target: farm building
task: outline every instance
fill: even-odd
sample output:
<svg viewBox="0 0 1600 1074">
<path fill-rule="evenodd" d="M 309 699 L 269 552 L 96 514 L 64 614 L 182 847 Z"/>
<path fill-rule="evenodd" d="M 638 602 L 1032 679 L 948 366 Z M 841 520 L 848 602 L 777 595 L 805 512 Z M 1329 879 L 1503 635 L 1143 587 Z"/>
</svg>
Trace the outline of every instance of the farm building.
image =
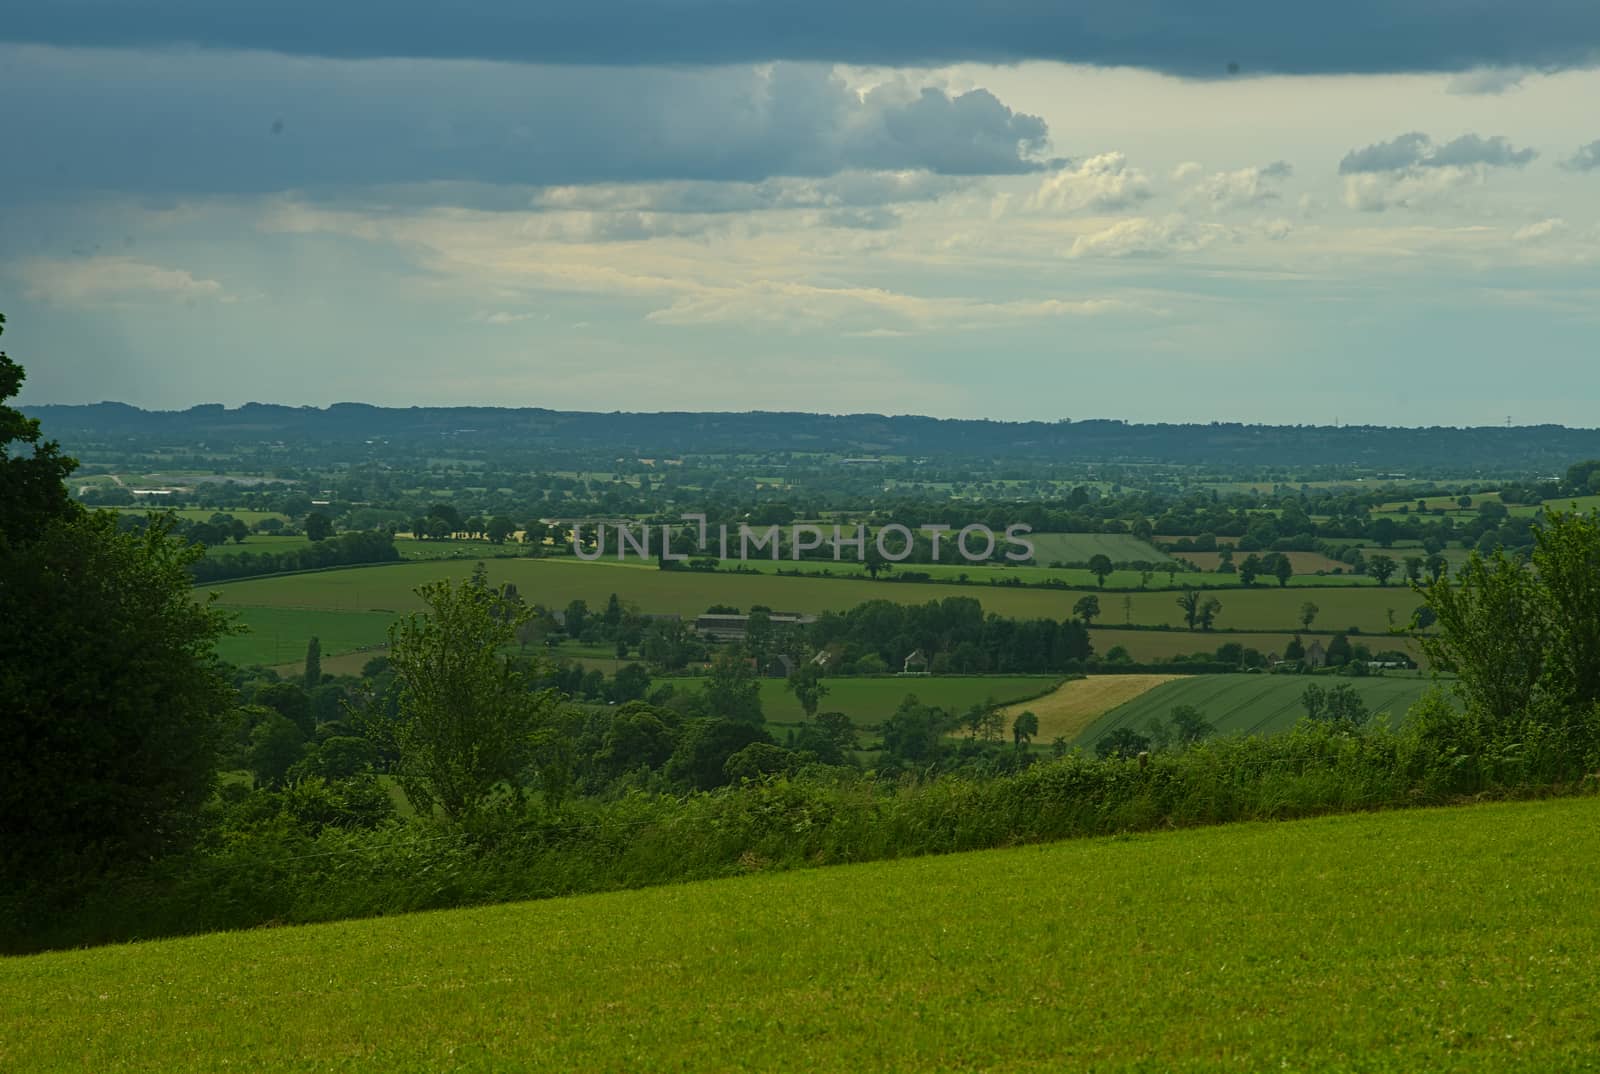
<svg viewBox="0 0 1600 1074">
<path fill-rule="evenodd" d="M 749 614 L 709 613 L 697 616 L 694 627 L 696 632 L 720 640 L 744 640 L 750 618 Z M 773 627 L 789 627 L 806 625 L 817 621 L 815 616 L 796 613 L 782 613 L 774 612 L 767 617 Z"/>
</svg>

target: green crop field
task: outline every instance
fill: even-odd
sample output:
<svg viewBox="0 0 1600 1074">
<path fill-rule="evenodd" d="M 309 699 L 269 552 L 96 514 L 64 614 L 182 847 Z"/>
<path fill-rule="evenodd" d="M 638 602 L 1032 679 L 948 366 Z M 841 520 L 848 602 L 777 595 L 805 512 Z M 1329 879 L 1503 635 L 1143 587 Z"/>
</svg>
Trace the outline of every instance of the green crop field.
<svg viewBox="0 0 1600 1074">
<path fill-rule="evenodd" d="M 1152 718 L 1166 719 L 1174 705 L 1191 705 L 1200 710 L 1221 734 L 1272 734 L 1288 730 L 1306 715 L 1300 698 L 1307 685 L 1314 682 L 1325 689 L 1348 683 L 1363 697 L 1373 714 L 1388 712 L 1394 725 L 1402 721 L 1410 705 L 1435 684 L 1432 677 L 1414 672 L 1389 672 L 1382 676 L 1334 679 L 1296 675 L 1246 674 L 1193 676 L 1160 685 L 1107 713 L 1083 731 L 1074 744 L 1091 747 L 1107 734 L 1123 726 L 1142 733 Z"/>
<path fill-rule="evenodd" d="M 1147 1071 L 1592 1072 L 1600 1069 L 1592 967 L 1600 960 L 1592 897 L 1600 840 L 1600 801 L 1589 797 L 1238 825 L 744 877 L 521 904 L 185 938 L 0 960 L 0 1069 L 35 1072 L 374 1069 L 390 1071 Z"/>
<path fill-rule="evenodd" d="M 958 713 L 990 700 L 1000 704 L 1036 697 L 1051 691 L 1061 682 L 1061 676 L 899 676 L 863 678 L 832 678 L 823 680 L 829 691 L 819 704 L 819 711 L 841 711 L 861 727 L 875 727 L 891 714 L 908 694 L 915 694 L 920 702 Z M 804 712 L 782 679 L 767 679 L 762 682 L 762 707 L 768 721 L 787 725 L 804 720 Z"/>
</svg>

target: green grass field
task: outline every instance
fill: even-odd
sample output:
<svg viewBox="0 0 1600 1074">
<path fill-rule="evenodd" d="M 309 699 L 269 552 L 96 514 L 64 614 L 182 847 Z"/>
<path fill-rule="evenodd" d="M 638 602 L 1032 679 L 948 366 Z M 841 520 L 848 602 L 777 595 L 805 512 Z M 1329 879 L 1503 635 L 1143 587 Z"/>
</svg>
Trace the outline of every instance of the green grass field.
<svg viewBox="0 0 1600 1074">
<path fill-rule="evenodd" d="M 224 514 L 229 515 L 249 526 L 270 518 L 289 522 L 288 516 L 270 511 L 224 508 L 163 508 L 158 504 L 139 504 L 112 508 L 120 512 L 142 515 L 153 513 L 171 513 L 183 519 L 191 521 L 207 521 L 215 514 Z"/>
<path fill-rule="evenodd" d="M 823 680 L 829 691 L 819 704 L 819 711 L 842 711 L 860 727 L 875 727 L 894 712 L 906 695 L 915 694 L 922 703 L 958 713 L 990 700 L 1002 704 L 1039 696 L 1053 690 L 1062 681 L 1060 676 L 900 676 L 877 678 L 833 678 Z M 762 681 L 762 706 L 768 722 L 791 725 L 805 719 L 803 711 L 783 680 L 769 679 Z"/>
<path fill-rule="evenodd" d="M 206 547 L 207 558 L 232 557 L 244 553 L 258 554 L 296 551 L 309 547 L 312 542 L 305 536 L 271 536 L 262 534 L 248 536 L 243 544 L 237 544 L 232 542 Z"/>
<path fill-rule="evenodd" d="M 1373 713 L 1388 712 L 1392 726 L 1402 721 L 1409 706 L 1435 683 L 1426 674 L 1390 672 L 1384 675 L 1359 678 L 1312 677 L 1296 675 L 1244 674 L 1196 676 L 1165 683 L 1110 711 L 1084 730 L 1074 744 L 1092 748 L 1104 735 L 1124 726 L 1143 733 L 1152 717 L 1164 720 L 1175 705 L 1191 705 L 1200 710 L 1221 734 L 1272 734 L 1289 730 L 1305 716 L 1300 696 L 1312 681 L 1326 689 L 1346 683 L 1357 689 Z"/>
<path fill-rule="evenodd" d="M 1542 505 L 1544 509 L 1565 512 L 1571 511 L 1575 508 L 1581 513 L 1600 511 L 1600 494 L 1593 495 L 1559 498 L 1544 501 Z"/>
<path fill-rule="evenodd" d="M 1586 1072 L 1600 1070 L 1593 973 L 1600 949 L 1591 893 L 1600 847 L 1600 800 L 1584 798 L 1249 824 L 744 877 L 635 891 L 305 927 L 266 929 L 0 960 L 0 1068 L 22 1072 L 279 1070 L 492 1071 L 1139 1071 Z"/>
<path fill-rule="evenodd" d="M 396 617 L 389 613 L 365 611 L 321 610 L 249 606 L 224 608 L 235 615 L 235 620 L 249 629 L 247 633 L 218 640 L 216 651 L 221 658 L 237 665 L 283 665 L 303 662 L 308 641 L 313 636 L 318 637 L 323 654 L 331 656 L 386 644 L 388 624 Z"/>
</svg>

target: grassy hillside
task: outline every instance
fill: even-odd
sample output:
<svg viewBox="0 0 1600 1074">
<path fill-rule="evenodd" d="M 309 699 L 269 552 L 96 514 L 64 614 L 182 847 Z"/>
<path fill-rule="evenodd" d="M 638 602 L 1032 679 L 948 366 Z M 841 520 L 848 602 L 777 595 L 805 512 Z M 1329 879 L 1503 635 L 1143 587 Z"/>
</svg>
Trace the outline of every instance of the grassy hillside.
<svg viewBox="0 0 1600 1074">
<path fill-rule="evenodd" d="M 1178 679 L 1145 692 L 1110 711 L 1083 730 L 1076 744 L 1091 747 L 1103 736 L 1122 726 L 1142 732 L 1154 716 L 1165 720 L 1175 705 L 1191 705 L 1199 709 L 1221 734 L 1270 734 L 1288 730 L 1305 715 L 1300 699 L 1307 685 L 1315 681 L 1325 689 L 1347 683 L 1359 692 L 1373 713 L 1388 712 L 1394 725 L 1399 723 L 1412 703 L 1433 685 L 1431 678 L 1392 674 L 1379 677 L 1327 679 L 1293 675 L 1246 674 L 1197 676 Z"/>
<path fill-rule="evenodd" d="M 0 960 L 0 1068 L 21 1071 L 213 1071 L 218 1069 L 1027 1071 L 1600 1071 L 1592 970 L 1600 954 L 1591 896 L 1600 843 L 1600 801 L 1587 798 L 1245 825 L 778 874 L 480 909 L 201 937 Z"/>
</svg>

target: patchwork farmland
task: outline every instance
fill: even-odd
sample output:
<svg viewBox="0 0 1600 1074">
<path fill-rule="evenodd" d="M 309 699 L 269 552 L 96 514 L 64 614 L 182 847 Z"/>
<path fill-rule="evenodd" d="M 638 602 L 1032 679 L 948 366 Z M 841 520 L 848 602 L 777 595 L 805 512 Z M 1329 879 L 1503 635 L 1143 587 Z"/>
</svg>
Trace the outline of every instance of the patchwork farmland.
<svg viewBox="0 0 1600 1074">
<path fill-rule="evenodd" d="M 486 559 L 490 580 L 515 583 L 524 599 L 558 609 L 577 598 L 599 608 L 613 592 L 646 612 L 693 616 L 718 603 L 744 608 L 759 604 L 780 610 L 810 613 L 846 609 L 870 600 L 918 603 L 955 597 L 976 598 L 987 612 L 1019 618 L 1067 619 L 1084 591 L 999 586 L 877 582 L 856 578 L 796 578 L 756 573 L 660 571 L 652 564 L 581 563 L 568 559 Z M 313 635 L 323 636 L 325 653 L 382 644 L 387 620 L 422 608 L 414 589 L 435 578 L 464 579 L 473 570 L 473 560 L 389 564 L 215 583 L 198 590 L 216 593 L 220 605 L 241 611 L 247 623 L 273 629 L 270 643 L 262 631 L 227 642 L 229 658 L 269 664 L 283 663 Z M 1407 589 L 1369 587 L 1319 590 L 1312 594 L 1273 586 L 1216 591 L 1223 606 L 1216 625 L 1227 630 L 1286 635 L 1299 629 L 1300 607 L 1309 597 L 1320 607 L 1313 628 L 1324 631 L 1354 629 L 1379 636 L 1393 623 L 1405 623 L 1420 600 Z M 1155 590 L 1101 595 L 1101 624 L 1112 624 L 1126 616 L 1136 625 L 1181 628 L 1184 619 L 1172 590 Z M 1222 632 L 1175 631 L 1163 641 L 1183 652 L 1211 649 L 1234 637 Z M 369 613 L 364 619 L 329 619 L 324 630 L 323 613 Z M 329 633 L 337 633 L 348 649 L 330 644 Z M 1095 641 L 1101 654 L 1110 648 Z"/>
</svg>

